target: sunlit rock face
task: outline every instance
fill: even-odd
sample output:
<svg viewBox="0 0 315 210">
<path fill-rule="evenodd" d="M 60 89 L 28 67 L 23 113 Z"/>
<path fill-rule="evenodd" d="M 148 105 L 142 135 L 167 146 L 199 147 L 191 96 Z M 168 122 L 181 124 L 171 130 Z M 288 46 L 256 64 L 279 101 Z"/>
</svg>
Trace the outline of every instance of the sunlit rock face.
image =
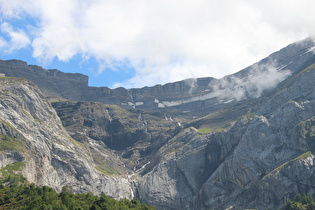
<svg viewBox="0 0 315 210">
<path fill-rule="evenodd" d="M 232 126 L 221 131 L 201 135 L 193 129 L 185 129 L 177 135 L 161 148 L 160 161 L 153 169 L 143 177 L 139 183 L 139 193 L 146 201 L 156 204 L 162 209 L 172 208 L 177 209 L 183 208 L 190 209 L 222 209 L 231 207 L 236 208 L 269 208 L 273 209 L 283 204 L 286 198 L 291 197 L 298 193 L 313 193 L 312 187 L 314 166 L 313 161 L 314 157 L 311 152 L 314 148 L 315 98 L 314 86 L 315 68 L 311 68 L 301 72 L 292 77 L 265 96 L 258 99 L 250 109 L 250 112 L 234 122 Z"/>
<path fill-rule="evenodd" d="M 88 150 L 81 144 L 72 138 L 64 128 L 57 114 L 49 102 L 45 100 L 39 89 L 29 80 L 17 78 L 0 78 L 0 116 L 1 122 L 0 129 L 2 137 L 1 146 L 1 166 L 4 167 L 9 164 L 16 162 L 24 162 L 25 166 L 21 173 L 30 181 L 40 185 L 48 185 L 60 191 L 63 186 L 68 185 L 72 187 L 75 192 L 86 192 L 91 191 L 99 195 L 103 191 L 116 198 L 125 197 L 132 197 L 131 191 L 128 180 L 123 178 L 117 179 L 111 176 L 106 176 L 100 171 L 96 169 L 96 165 Z"/>
<path fill-rule="evenodd" d="M 1 168 L 16 162 L 25 163 L 21 173 L 31 182 L 41 185 L 47 185 L 59 190 L 66 185 L 71 186 L 75 192 L 92 192 L 96 194 L 103 192 L 115 198 L 131 198 L 135 196 L 141 200 L 160 209 L 206 209 L 245 208 L 274 209 L 281 206 L 287 197 L 292 199 L 297 193 L 308 193 L 315 197 L 314 186 L 314 170 L 315 102 L 315 65 L 314 43 L 311 38 L 292 44 L 257 63 L 237 73 L 220 79 L 208 78 L 191 79 L 167 84 L 128 90 L 123 88 L 111 89 L 104 87 L 88 87 L 88 77 L 80 74 L 66 74 L 56 70 L 46 70 L 37 66 L 30 66 L 19 60 L 4 61 L 0 60 L 0 72 L 7 76 L 0 78 L 0 164 Z"/>
</svg>

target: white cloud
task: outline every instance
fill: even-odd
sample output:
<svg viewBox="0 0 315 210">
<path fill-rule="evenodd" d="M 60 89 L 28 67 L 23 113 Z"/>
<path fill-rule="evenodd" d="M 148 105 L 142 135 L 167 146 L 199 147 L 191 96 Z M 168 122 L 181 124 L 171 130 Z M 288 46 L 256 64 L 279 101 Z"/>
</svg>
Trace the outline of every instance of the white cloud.
<svg viewBox="0 0 315 210">
<path fill-rule="evenodd" d="M 15 30 L 14 29 L 11 25 L 6 22 L 3 22 L 0 27 L 1 33 L 7 35 L 9 38 L 9 40 L 4 39 L 6 38 L 0 37 L 0 48 L 6 52 L 9 53 L 11 53 L 15 51 L 26 47 L 30 44 L 30 40 L 28 36 L 26 35 L 24 31 L 19 29 Z"/>
<path fill-rule="evenodd" d="M 7 43 L 5 39 L 1 37 L 0 38 L 0 49 L 5 48 L 3 47 L 7 46 Z"/>
<path fill-rule="evenodd" d="M 276 61 L 272 61 L 266 64 L 257 65 L 259 64 L 253 65 L 251 69 L 247 73 L 247 75 L 243 75 L 240 77 L 236 77 L 232 75 L 225 77 L 220 80 L 215 80 L 209 85 L 214 93 L 219 92 L 217 94 L 219 99 L 224 100 L 231 99 L 240 100 L 246 98 L 257 98 L 261 96 L 264 91 L 270 90 L 274 88 L 281 82 L 291 75 L 291 71 L 287 69 L 282 69 L 282 67 L 278 65 Z"/>
<path fill-rule="evenodd" d="M 314 31 L 315 13 L 312 11 L 315 5 L 314 0 L 281 0 L 277 1 L 243 0 L 210 0 L 176 0 L 172 1 L 164 0 L 155 1 L 137 0 L 128 1 L 118 0 L 56 0 L 52 1 L 36 0 L 2 0 L 0 7 L 6 18 L 21 18 L 25 12 L 39 21 L 32 35 L 33 56 L 45 62 L 49 62 L 52 58 L 56 57 L 60 60 L 67 61 L 75 55 L 80 54 L 84 57 L 94 57 L 101 62 L 99 73 L 106 67 L 116 67 L 118 62 L 126 62 L 135 68 L 135 76 L 121 84 L 127 87 L 138 87 L 163 83 L 184 79 L 188 77 L 199 77 L 206 76 L 221 77 L 239 70 L 255 62 L 271 53 L 292 42 L 304 38 Z"/>
</svg>

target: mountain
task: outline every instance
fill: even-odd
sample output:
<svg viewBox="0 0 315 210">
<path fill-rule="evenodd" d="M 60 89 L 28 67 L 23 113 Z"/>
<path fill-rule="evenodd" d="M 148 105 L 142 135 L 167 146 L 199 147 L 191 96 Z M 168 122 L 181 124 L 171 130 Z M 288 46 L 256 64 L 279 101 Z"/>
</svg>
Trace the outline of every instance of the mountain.
<svg viewBox="0 0 315 210">
<path fill-rule="evenodd" d="M 63 73 L 56 69 L 50 70 L 46 70 L 38 66 L 29 65 L 25 62 L 17 60 L 0 61 L 0 71 L 10 77 L 19 77 L 26 78 L 34 82 L 41 90 L 45 97 L 56 98 L 63 98 L 76 101 L 87 101 L 100 102 L 106 104 L 115 104 L 125 108 L 136 108 L 140 110 L 147 110 L 154 111 L 158 110 L 174 112 L 180 115 L 201 116 L 207 114 L 211 111 L 222 108 L 223 104 L 216 106 L 217 101 L 229 102 L 232 100 L 239 100 L 250 97 L 257 97 L 262 94 L 261 90 L 268 89 L 263 85 L 255 87 L 261 89 L 253 90 L 253 83 L 263 77 L 270 79 L 269 83 L 264 85 L 270 88 L 274 88 L 277 83 L 288 76 L 284 70 L 290 70 L 292 75 L 312 64 L 314 57 L 312 51 L 314 43 L 310 37 L 305 40 L 292 44 L 257 63 L 235 74 L 227 76 L 222 79 L 206 78 L 189 79 L 173 83 L 149 87 L 130 89 L 121 88 L 111 89 L 104 87 L 88 87 L 88 76 L 80 74 Z M 196 106 L 201 110 L 195 111 Z M 235 89 L 239 90 L 236 95 Z M 279 77 L 278 80 L 272 77 Z M 277 69 L 282 70 L 277 73 Z"/>
<path fill-rule="evenodd" d="M 167 209 L 171 207 L 175 209 L 183 208 L 192 209 L 257 208 L 262 209 L 269 208 L 273 209 L 284 203 L 285 199 L 304 192 L 314 195 L 313 188 L 314 156 L 312 152 L 314 148 L 315 132 L 314 87 L 315 65 L 294 76 L 274 90 L 267 96 L 258 99 L 246 114 L 236 121 L 232 122 L 230 126 L 220 128 L 221 131 L 202 135 L 192 128 L 188 128 L 177 135 L 161 148 L 161 158 L 152 171 L 144 175 L 140 182 L 139 193 L 142 198 L 152 203 L 159 204 L 158 207 Z M 163 191 L 163 196 L 155 196 Z"/>
<path fill-rule="evenodd" d="M 134 197 L 160 209 L 180 209 L 269 208 L 274 209 L 282 205 L 286 198 L 293 199 L 297 193 L 306 193 L 315 197 L 314 185 L 315 109 L 315 44 L 311 37 L 286 47 L 251 66 L 221 79 L 209 78 L 190 79 L 169 84 L 133 89 L 98 87 L 88 87 L 88 77 L 84 75 L 63 73 L 58 70 L 47 70 L 18 60 L 0 61 L 0 73 L 4 73 L 7 77 L 0 77 L 0 165 L 2 169 L 17 163 L 23 164 L 15 173 L 20 173 L 30 181 L 38 185 L 48 185 L 59 191 L 66 185 L 71 186 L 75 192 L 92 192 L 96 194 L 103 192 L 115 198 Z"/>
<path fill-rule="evenodd" d="M 130 188 L 128 185 L 128 180 L 122 178 L 118 180 L 113 177 L 107 177 L 103 176 L 103 172 L 97 168 L 89 152 L 83 145 L 72 138 L 63 127 L 61 122 L 55 111 L 49 102 L 45 100 L 39 89 L 29 80 L 17 78 L 7 78 L 5 77 L 0 79 L 0 93 L 1 97 L 0 110 L 0 121 L 1 140 L 0 144 L 1 152 L 1 166 L 4 167 L 15 162 L 23 162 L 25 166 L 21 173 L 30 181 L 40 185 L 48 185 L 60 191 L 62 186 L 69 185 L 77 192 L 86 192 L 91 191 L 95 193 L 99 193 L 103 192 L 111 194 L 117 197 L 130 197 Z M 101 184 L 106 182 L 106 186 Z M 116 192 L 111 191 L 114 188 Z"/>
</svg>

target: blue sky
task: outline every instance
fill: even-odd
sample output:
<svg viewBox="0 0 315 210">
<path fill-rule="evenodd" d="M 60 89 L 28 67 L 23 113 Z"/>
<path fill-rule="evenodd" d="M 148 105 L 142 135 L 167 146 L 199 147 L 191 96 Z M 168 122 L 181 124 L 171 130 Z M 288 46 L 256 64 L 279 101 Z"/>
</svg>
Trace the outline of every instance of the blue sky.
<svg viewBox="0 0 315 210">
<path fill-rule="evenodd" d="M 23 60 L 30 64 L 40 65 L 47 69 L 58 69 L 64 72 L 88 74 L 90 86 L 107 86 L 112 88 L 122 86 L 129 88 L 134 87 L 152 86 L 156 84 L 163 84 L 194 77 L 214 77 L 219 78 L 240 70 L 254 63 L 293 42 L 314 34 L 315 15 L 313 11 L 315 4 L 313 0 L 280 0 L 276 1 L 244 0 L 176 0 L 172 1 L 164 0 L 155 1 L 139 0 L 52 0 L 0 0 L 0 59 L 18 59 Z"/>
<path fill-rule="evenodd" d="M 100 63 L 93 58 L 93 57 L 86 60 L 81 58 L 83 57 L 79 54 L 74 56 L 68 61 L 61 61 L 56 57 L 52 59 L 49 63 L 43 63 L 32 56 L 32 49 L 33 48 L 29 47 L 24 49 L 19 50 L 13 53 L 6 53 L 0 52 L 0 59 L 5 60 L 16 59 L 25 61 L 29 64 L 42 66 L 46 69 L 57 69 L 63 72 L 72 73 L 80 73 L 89 76 L 89 86 L 96 86 L 98 87 L 103 86 L 112 87 L 116 83 L 122 83 L 132 77 L 135 73 L 134 69 L 130 66 L 125 66 L 115 67 L 118 69 L 105 68 L 101 74 L 98 73 Z"/>
</svg>

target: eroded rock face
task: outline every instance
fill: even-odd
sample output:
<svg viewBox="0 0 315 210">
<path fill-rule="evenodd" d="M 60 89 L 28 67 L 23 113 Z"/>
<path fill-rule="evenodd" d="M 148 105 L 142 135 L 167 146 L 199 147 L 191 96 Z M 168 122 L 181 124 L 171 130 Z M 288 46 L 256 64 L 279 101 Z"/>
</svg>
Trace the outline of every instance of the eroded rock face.
<svg viewBox="0 0 315 210">
<path fill-rule="evenodd" d="M 258 111 L 249 114 L 236 122 L 231 128 L 218 133 L 203 135 L 198 134 L 193 130 L 183 131 L 162 148 L 161 160 L 154 169 L 143 177 L 139 183 L 139 196 L 149 203 L 156 205 L 162 209 L 199 209 L 250 208 L 269 208 L 274 209 L 282 205 L 286 198 L 291 197 L 299 193 L 311 193 L 314 197 L 313 186 L 314 179 L 313 174 L 314 167 L 313 162 L 314 157 L 311 152 L 314 146 L 314 126 L 315 104 L 314 89 L 315 69 L 311 68 L 296 75 L 288 82 L 276 89 L 272 95 L 259 99 L 252 109 Z M 297 94 L 299 91 L 304 94 Z"/>
<path fill-rule="evenodd" d="M 55 70 L 47 70 L 18 61 L 0 61 L 0 71 L 5 70 L 5 75 L 30 78 L 39 88 L 28 80 L 17 78 L 0 78 L 0 168 L 15 162 L 26 162 L 22 173 L 31 182 L 41 185 L 47 185 L 59 190 L 66 185 L 71 186 L 75 192 L 92 192 L 96 194 L 103 192 L 115 198 L 130 197 L 134 196 L 161 209 L 182 209 L 267 208 L 274 209 L 280 206 L 287 197 L 293 198 L 297 193 L 309 193 L 315 197 L 314 186 L 314 138 L 315 88 L 314 47 L 314 41 L 307 39 L 300 43 L 295 43 L 252 66 L 220 80 L 204 78 L 129 90 L 122 88 L 112 90 L 106 87 L 94 88 L 87 86 L 87 77 L 79 74 L 65 74 Z M 265 88 L 264 79 L 272 84 L 269 88 Z M 44 97 L 53 97 L 49 103 Z M 272 77 L 272 75 L 281 76 L 281 79 Z"/>
<path fill-rule="evenodd" d="M 103 164 L 109 166 L 119 174 L 131 174 L 138 170 L 143 166 L 147 164 L 151 158 L 160 147 L 180 129 L 179 123 L 179 119 L 160 113 L 148 113 L 138 110 L 127 110 L 115 105 L 107 105 L 95 102 L 77 102 L 65 100 L 51 103 L 56 110 L 58 115 L 61 119 L 64 126 L 70 135 L 76 140 L 84 144 L 90 151 L 95 161 L 101 163 L 97 165 L 102 168 L 101 160 L 96 156 L 105 155 L 108 157 Z"/>
<path fill-rule="evenodd" d="M 144 176 L 139 182 L 139 197 L 147 202 L 155 205 L 161 209 L 199 209 L 193 205 L 193 198 L 198 198 L 198 195 L 203 185 L 207 180 L 218 168 L 230 155 L 238 144 L 243 132 L 246 128 L 246 120 L 237 123 L 227 132 L 221 132 L 210 135 L 200 135 L 195 129 L 191 128 L 186 129 L 180 133 L 167 143 L 160 151 L 161 160 L 153 170 Z M 162 192 L 162 188 L 167 189 Z"/>
<path fill-rule="evenodd" d="M 25 161 L 25 167 L 22 172 L 25 177 L 31 182 L 41 185 L 47 185 L 52 187 L 59 191 L 63 186 L 68 185 L 72 187 L 75 192 L 86 192 L 90 191 L 98 194 L 102 192 L 117 198 L 125 197 L 132 198 L 132 192 L 127 179 L 121 178 L 117 179 L 113 176 L 106 176 L 95 169 L 95 163 L 84 146 L 72 139 L 63 127 L 60 120 L 52 106 L 42 96 L 39 89 L 32 83 L 25 79 L 11 78 L 2 78 L 0 81 L 0 114 L 2 135 L 6 135 L 9 141 L 15 144 L 11 150 L 5 150 L 1 152 L 1 163 L 2 167 L 11 163 Z"/>
</svg>

